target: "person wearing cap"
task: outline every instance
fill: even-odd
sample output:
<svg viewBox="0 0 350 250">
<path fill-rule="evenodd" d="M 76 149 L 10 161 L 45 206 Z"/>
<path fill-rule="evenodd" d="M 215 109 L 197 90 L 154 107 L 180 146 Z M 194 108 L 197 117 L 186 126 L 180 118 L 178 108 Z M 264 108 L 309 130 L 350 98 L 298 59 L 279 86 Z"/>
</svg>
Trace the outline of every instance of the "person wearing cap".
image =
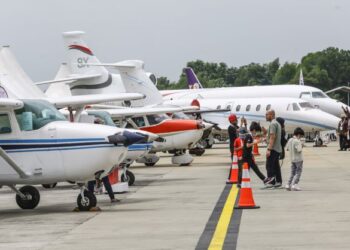
<svg viewBox="0 0 350 250">
<path fill-rule="evenodd" d="M 228 118 L 228 119 L 230 123 L 229 127 L 228 127 L 229 143 L 231 157 L 231 161 L 233 160 L 234 146 L 234 142 L 235 140 L 238 136 L 238 128 L 239 128 L 237 124 L 237 116 L 234 114 L 230 114 Z"/>
<path fill-rule="evenodd" d="M 234 144 L 234 151 L 235 151 L 237 156 L 238 174 L 238 180 L 237 187 L 239 187 L 240 189 L 242 178 L 242 169 L 243 163 L 242 159 L 243 153 L 243 140 L 246 132 L 245 131 L 243 128 L 240 128 L 239 131 L 239 136 L 235 139 Z M 229 180 L 230 178 L 232 176 L 229 176 Z"/>
</svg>

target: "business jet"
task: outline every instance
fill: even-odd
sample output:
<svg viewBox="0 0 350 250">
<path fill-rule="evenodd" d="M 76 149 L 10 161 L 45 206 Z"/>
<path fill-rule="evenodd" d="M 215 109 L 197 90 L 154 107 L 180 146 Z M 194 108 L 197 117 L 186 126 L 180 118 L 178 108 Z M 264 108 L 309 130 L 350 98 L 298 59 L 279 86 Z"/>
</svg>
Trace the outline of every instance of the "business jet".
<svg viewBox="0 0 350 250">
<path fill-rule="evenodd" d="M 247 119 L 248 123 L 255 121 L 259 123 L 266 128 L 268 127 L 265 116 L 266 111 L 274 109 L 277 117 L 281 117 L 285 119 L 286 132 L 292 134 L 296 127 L 302 127 L 305 132 L 312 132 L 337 129 L 339 118 L 323 111 L 315 108 L 308 102 L 297 98 L 285 98 L 271 97 L 269 98 L 246 98 L 242 99 L 238 98 L 224 99 L 182 99 L 169 101 L 164 103 L 183 105 L 198 105 L 202 109 L 212 110 L 225 108 L 232 111 L 221 113 L 212 112 L 208 113 L 202 113 L 202 118 L 207 121 L 218 124 L 218 125 L 222 130 L 226 130 L 229 126 L 228 117 L 230 113 L 234 113 L 239 117 L 243 117 Z"/>
<path fill-rule="evenodd" d="M 88 210 L 96 205 L 96 198 L 93 193 L 86 190 L 84 183 L 89 180 L 94 179 L 95 176 L 106 175 L 114 165 L 120 163 L 126 155 L 128 146 L 145 138 L 142 136 L 131 133 L 126 130 L 114 127 L 90 124 L 70 123 L 65 118 L 55 107 L 46 101 L 30 99 L 25 100 L 5 98 L 6 90 L 1 86 L 2 97 L 0 102 L 0 186 L 9 186 L 16 194 L 16 202 L 21 209 L 33 209 L 39 204 L 40 198 L 39 191 L 32 185 L 65 181 L 75 181 L 80 187 L 80 193 L 77 200 L 79 210 Z M 18 189 L 15 185 L 25 185 Z"/>
<path fill-rule="evenodd" d="M 160 158 L 153 153 L 169 150 L 174 152 L 172 159 L 172 163 L 180 165 L 189 165 L 193 161 L 193 157 L 185 152 L 185 150 L 195 145 L 198 140 L 202 137 L 203 131 L 211 125 L 197 121 L 173 120 L 167 119 L 161 114 L 182 111 L 188 108 L 193 109 L 193 107 L 170 107 L 158 106 L 162 101 L 162 97 L 154 85 L 151 81 L 150 76 L 143 71 L 138 71 L 139 67 L 143 67 L 143 62 L 137 61 L 127 61 L 113 65 L 113 66 L 101 63 L 82 39 L 83 32 L 67 32 L 63 34 L 65 43 L 67 47 L 67 71 L 69 74 L 64 78 L 73 80 L 64 82 L 68 87 L 61 86 L 62 90 L 52 91 L 52 89 L 57 89 L 59 85 L 55 84 L 51 84 L 46 93 L 63 93 L 69 89 L 72 95 L 102 94 L 120 92 L 129 92 L 133 89 L 138 93 L 142 93 L 146 98 L 132 101 L 126 103 L 110 102 L 105 105 L 110 105 L 110 109 L 105 109 L 111 116 L 113 120 L 124 119 L 129 119 L 129 127 L 139 128 L 144 131 L 148 131 L 156 134 L 165 139 L 165 142 L 157 142 L 153 143 L 152 153 L 137 161 L 143 161 L 147 165 L 154 165 Z M 110 74 L 104 66 L 112 67 L 123 71 L 119 74 Z M 130 106 L 134 108 L 128 110 L 117 108 L 114 105 Z M 85 79 L 74 80 L 74 75 L 85 76 Z M 133 121 L 132 118 L 141 120 L 138 124 Z M 155 103 L 155 97 L 161 102 Z M 127 84 L 122 84 L 123 80 Z M 156 120 L 155 115 L 159 115 Z M 127 122 L 122 126 L 127 126 Z M 151 106 L 146 106 L 150 104 L 154 104 Z"/>
<path fill-rule="evenodd" d="M 190 89 L 172 90 L 161 91 L 165 101 L 166 100 L 191 99 L 205 98 L 203 99 L 240 98 L 254 98 L 277 97 L 299 98 L 308 102 L 316 108 L 318 108 L 326 112 L 338 117 L 343 113 L 342 106 L 346 107 L 347 105 L 329 97 L 321 90 L 314 87 L 302 85 L 293 85 L 289 84 L 283 85 L 254 86 L 238 87 L 208 88 L 201 88 L 201 85 L 197 77 L 191 68 L 186 68 L 185 73 L 187 77 L 188 83 Z"/>
</svg>

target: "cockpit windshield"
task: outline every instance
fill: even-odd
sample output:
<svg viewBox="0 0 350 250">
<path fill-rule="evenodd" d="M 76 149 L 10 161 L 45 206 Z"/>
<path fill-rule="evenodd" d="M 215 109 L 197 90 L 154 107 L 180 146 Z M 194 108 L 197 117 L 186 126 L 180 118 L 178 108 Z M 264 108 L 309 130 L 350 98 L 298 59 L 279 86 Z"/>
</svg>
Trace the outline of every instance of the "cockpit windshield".
<svg viewBox="0 0 350 250">
<path fill-rule="evenodd" d="M 306 109 L 314 109 L 314 107 L 308 102 L 300 102 L 299 104 L 301 108 Z"/>
<path fill-rule="evenodd" d="M 154 125 L 158 124 L 163 121 L 169 118 L 168 117 L 168 116 L 164 114 L 165 115 L 159 114 L 155 114 L 151 115 L 147 115 L 147 120 L 148 118 L 149 125 Z"/>
<path fill-rule="evenodd" d="M 312 98 L 327 98 L 327 95 L 324 93 L 320 91 L 316 91 L 318 92 L 312 92 Z"/>
<path fill-rule="evenodd" d="M 15 110 L 16 118 L 20 127 L 21 131 L 28 131 L 40 129 L 42 127 L 51 122 L 58 121 L 66 121 L 66 119 L 56 108 L 46 101 L 42 100 L 22 100 L 24 104 L 23 108 Z"/>
</svg>

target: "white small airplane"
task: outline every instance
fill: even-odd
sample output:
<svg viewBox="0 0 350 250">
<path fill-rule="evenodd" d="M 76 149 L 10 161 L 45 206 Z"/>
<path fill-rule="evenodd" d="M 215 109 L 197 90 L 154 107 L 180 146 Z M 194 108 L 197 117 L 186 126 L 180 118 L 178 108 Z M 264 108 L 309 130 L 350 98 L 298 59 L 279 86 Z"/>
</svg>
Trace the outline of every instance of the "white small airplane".
<svg viewBox="0 0 350 250">
<path fill-rule="evenodd" d="M 96 94 L 94 95 L 66 96 L 59 95 L 58 90 L 50 97 L 44 94 L 33 82 L 23 70 L 10 50 L 7 45 L 0 50 L 0 74 L 2 81 L 2 85 L 7 88 L 6 97 L 35 98 L 47 100 L 53 104 L 58 108 L 68 107 L 67 116 L 72 121 L 79 121 L 85 105 L 90 104 L 109 102 L 116 102 L 127 101 L 144 98 L 144 95 L 137 93 Z M 121 177 L 123 181 L 128 181 L 131 185 L 133 184 L 134 176 L 131 172 L 127 170 L 128 165 L 135 157 L 143 155 L 150 150 L 150 143 L 159 137 L 157 135 L 146 132 L 136 132 L 144 135 L 147 140 L 129 146 L 128 152 L 122 165 L 123 166 L 123 173 Z M 44 83 L 53 83 L 65 81 L 68 79 L 66 78 L 58 78 L 63 74 L 58 74 L 54 81 L 47 81 Z M 85 75 L 76 75 L 72 77 L 74 80 L 81 79 L 86 79 Z M 133 133 L 137 131 L 129 131 Z"/>
<path fill-rule="evenodd" d="M 6 98 L 0 98 L 0 186 L 9 186 L 16 194 L 16 203 L 23 209 L 34 209 L 40 201 L 40 195 L 37 189 L 31 185 L 47 183 L 55 183 L 63 181 L 74 181 L 80 186 L 80 193 L 77 200 L 79 210 L 88 210 L 96 205 L 96 196 L 85 189 L 85 182 L 92 179 L 96 176 L 105 175 L 117 164 L 121 162 L 127 153 L 127 147 L 132 144 L 145 138 L 144 137 L 119 128 L 101 125 L 72 123 L 68 122 L 65 118 L 56 108 L 46 101 L 30 99 L 23 100 Z M 18 189 L 15 185 L 26 185 Z"/>
<path fill-rule="evenodd" d="M 185 73 L 187 77 L 188 83 L 190 89 L 172 90 L 166 90 L 161 92 L 165 100 L 194 99 L 198 99 L 202 98 L 207 99 L 219 99 L 223 98 L 227 99 L 236 98 L 255 98 L 278 97 L 300 98 L 312 104 L 313 106 L 338 117 L 343 113 L 342 106 L 346 107 L 347 105 L 329 97 L 321 90 L 317 88 L 304 85 L 289 85 L 291 84 L 281 85 L 255 86 L 237 87 L 209 88 L 201 88 L 200 82 L 199 82 L 197 77 L 191 68 L 186 68 Z"/>
<path fill-rule="evenodd" d="M 75 75 L 86 76 L 86 79 L 72 80 L 50 85 L 46 93 L 49 94 L 60 93 L 68 96 L 70 91 L 72 95 L 109 93 L 122 92 L 130 92 L 131 88 L 137 93 L 141 93 L 146 97 L 140 101 L 136 100 L 130 100 L 127 106 L 140 107 L 136 108 L 121 109 L 114 106 L 122 103 L 109 102 L 102 108 L 110 114 L 113 120 L 128 119 L 129 127 L 139 128 L 143 131 L 148 131 L 156 134 L 165 139 L 163 142 L 154 142 L 151 153 L 138 160 L 148 165 L 154 165 L 160 158 L 153 153 L 164 151 L 173 151 L 172 163 L 182 165 L 188 165 L 193 161 L 193 157 L 183 151 L 194 145 L 203 136 L 203 131 L 211 125 L 192 120 L 193 121 L 175 120 L 172 121 L 159 114 L 181 111 L 189 109 L 193 109 L 193 107 L 177 107 L 145 106 L 151 103 L 154 104 L 154 98 L 157 94 L 157 99 L 162 101 L 162 97 L 154 85 L 151 81 L 152 77 L 149 73 L 138 70 L 143 67 L 143 62 L 137 61 L 127 61 L 115 64 L 102 64 L 84 42 L 82 38 L 83 32 L 67 32 L 63 34 L 65 43 L 67 47 L 67 64 L 61 66 L 60 72 L 66 72 L 61 74 L 66 79 L 72 79 Z M 112 74 L 108 72 L 105 66 L 113 67 L 123 72 L 120 74 Z M 101 77 L 98 80 L 96 77 L 88 78 L 88 76 L 97 76 Z M 123 122 L 120 126 L 127 126 L 127 122 Z M 140 120 L 138 124 L 132 120 Z M 122 84 L 124 80 L 129 84 Z M 61 68 L 66 66 L 66 70 Z"/>
</svg>

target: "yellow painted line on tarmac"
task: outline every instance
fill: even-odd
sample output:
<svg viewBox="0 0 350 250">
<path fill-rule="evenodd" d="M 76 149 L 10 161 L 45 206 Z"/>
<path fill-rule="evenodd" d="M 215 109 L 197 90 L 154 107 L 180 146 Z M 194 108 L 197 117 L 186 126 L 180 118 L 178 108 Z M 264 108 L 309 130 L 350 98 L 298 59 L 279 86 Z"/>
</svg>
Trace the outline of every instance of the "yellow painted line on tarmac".
<svg viewBox="0 0 350 250">
<path fill-rule="evenodd" d="M 226 201 L 221 214 L 217 225 L 212 239 L 209 246 L 208 250 L 215 250 L 222 249 L 224 244 L 225 239 L 228 229 L 229 224 L 231 220 L 233 213 L 235 202 L 237 198 L 239 189 L 238 189 L 236 185 L 232 185 L 232 187 Z"/>
</svg>

